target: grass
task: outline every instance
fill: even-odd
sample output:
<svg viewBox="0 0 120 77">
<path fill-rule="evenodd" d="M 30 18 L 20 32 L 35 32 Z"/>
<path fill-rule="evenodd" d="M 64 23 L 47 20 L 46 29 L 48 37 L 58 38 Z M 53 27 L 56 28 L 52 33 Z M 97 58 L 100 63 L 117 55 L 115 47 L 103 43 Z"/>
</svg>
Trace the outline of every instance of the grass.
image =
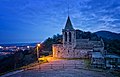
<svg viewBox="0 0 120 77">
<path fill-rule="evenodd" d="M 90 68 L 91 63 L 90 59 L 84 59 L 85 66 L 86 68 Z"/>
<path fill-rule="evenodd" d="M 38 61 L 35 62 L 25 66 L 21 67 L 21 69 L 25 69 L 36 66 L 41 64 L 49 62 L 46 60 L 42 60 L 38 62 Z"/>
</svg>

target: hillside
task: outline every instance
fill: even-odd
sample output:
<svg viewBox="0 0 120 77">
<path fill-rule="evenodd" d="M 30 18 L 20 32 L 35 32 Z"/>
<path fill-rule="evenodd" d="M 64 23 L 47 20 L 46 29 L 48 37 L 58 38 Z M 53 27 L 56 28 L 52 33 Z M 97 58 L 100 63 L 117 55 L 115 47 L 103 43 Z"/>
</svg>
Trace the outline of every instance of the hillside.
<svg viewBox="0 0 120 77">
<path fill-rule="evenodd" d="M 99 31 L 94 33 L 101 37 L 105 39 L 116 40 L 114 39 L 120 40 L 120 33 L 115 33 L 108 31 Z"/>
</svg>

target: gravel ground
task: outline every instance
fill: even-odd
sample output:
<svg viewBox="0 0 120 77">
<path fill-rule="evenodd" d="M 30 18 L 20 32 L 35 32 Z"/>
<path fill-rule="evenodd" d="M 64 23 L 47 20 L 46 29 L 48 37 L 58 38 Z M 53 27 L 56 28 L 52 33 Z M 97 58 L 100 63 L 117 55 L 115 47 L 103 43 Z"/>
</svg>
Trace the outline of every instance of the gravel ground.
<svg viewBox="0 0 120 77">
<path fill-rule="evenodd" d="M 11 76 L 8 77 L 115 77 L 113 76 L 109 73 L 104 72 L 106 71 L 99 72 L 101 71 L 97 72 L 99 71 L 94 71 L 83 69 L 80 68 L 84 68 L 84 60 L 57 60 L 55 61 L 51 61 L 53 62 L 43 64 L 39 66 L 32 67 L 31 70 L 29 70 L 19 73 L 15 74 Z M 52 70 L 51 67 L 51 63 L 52 65 Z M 40 68 L 39 70 L 37 69 Z M 76 63 L 76 67 L 75 65 Z"/>
</svg>

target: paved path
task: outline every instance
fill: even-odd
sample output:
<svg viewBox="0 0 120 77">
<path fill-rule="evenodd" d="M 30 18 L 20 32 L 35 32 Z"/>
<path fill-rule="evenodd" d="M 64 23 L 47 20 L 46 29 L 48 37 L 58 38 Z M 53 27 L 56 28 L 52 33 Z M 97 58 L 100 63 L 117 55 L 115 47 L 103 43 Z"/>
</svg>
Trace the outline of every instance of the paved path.
<svg viewBox="0 0 120 77">
<path fill-rule="evenodd" d="M 42 69 L 38 70 L 39 66 L 34 66 L 36 67 L 31 68 L 31 70 L 29 70 L 19 73 L 9 76 L 10 77 L 113 77 L 111 74 L 104 72 L 93 71 L 82 69 L 77 68 L 77 69 L 74 68 L 74 64 L 78 64 L 80 68 L 83 68 L 84 66 L 85 65 L 83 60 L 58 60 L 54 61 L 51 61 L 53 62 L 43 64 L 42 63 L 41 68 Z M 51 64 L 55 65 L 51 68 L 53 69 L 50 68 L 52 67 L 48 65 L 52 65 Z M 63 64 L 65 65 L 63 69 L 62 63 Z M 60 65 L 62 66 L 57 66 Z M 70 65 L 72 66 L 67 66 Z"/>
<path fill-rule="evenodd" d="M 44 64 L 33 67 L 29 68 L 30 69 L 38 70 L 39 68 L 41 71 L 45 71 L 51 69 L 49 70 L 53 69 L 55 70 L 58 69 L 66 69 L 70 68 L 68 69 L 73 68 L 71 69 L 76 68 L 84 68 L 85 66 L 84 67 L 85 63 L 84 65 L 84 60 L 54 60 L 56 61 L 52 61 L 48 63 L 44 63 Z"/>
</svg>

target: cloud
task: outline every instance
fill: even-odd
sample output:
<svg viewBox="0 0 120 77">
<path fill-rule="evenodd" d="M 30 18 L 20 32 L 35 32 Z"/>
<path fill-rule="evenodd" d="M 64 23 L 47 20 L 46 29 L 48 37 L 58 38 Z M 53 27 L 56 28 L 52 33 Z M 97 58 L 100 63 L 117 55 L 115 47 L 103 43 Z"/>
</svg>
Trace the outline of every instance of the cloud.
<svg viewBox="0 0 120 77">
<path fill-rule="evenodd" d="M 45 38 L 50 35 L 57 34 L 55 33 L 60 33 L 62 28 L 64 28 L 68 14 L 68 1 L 69 1 L 69 14 L 72 21 L 74 27 L 77 28 L 78 28 L 84 31 L 90 31 L 92 32 L 100 30 L 107 30 L 116 32 L 120 32 L 120 2 L 119 0 L 0 0 L 0 32 L 2 32 L 4 36 L 5 35 L 6 35 L 6 31 L 3 30 L 7 30 L 7 32 L 10 35 L 14 34 L 17 30 L 18 33 L 23 33 L 20 35 L 16 35 L 16 37 L 19 36 L 19 37 L 31 34 L 34 34 L 29 37 L 25 37 L 28 38 L 39 38 L 40 35 L 42 37 L 40 38 Z M 5 38 L 6 39 L 8 37 L 5 37 Z"/>
</svg>

